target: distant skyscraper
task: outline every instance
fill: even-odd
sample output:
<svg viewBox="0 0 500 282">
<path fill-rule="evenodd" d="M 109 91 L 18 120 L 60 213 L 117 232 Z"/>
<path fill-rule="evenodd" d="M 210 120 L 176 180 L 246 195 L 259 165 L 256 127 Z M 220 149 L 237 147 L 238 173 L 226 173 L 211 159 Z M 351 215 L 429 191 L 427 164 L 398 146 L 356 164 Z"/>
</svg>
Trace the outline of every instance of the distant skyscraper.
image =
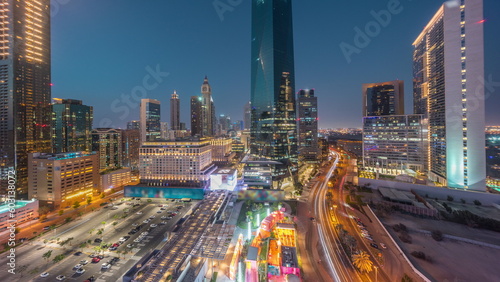
<svg viewBox="0 0 500 282">
<path fill-rule="evenodd" d="M 23 1 L 3 0 L 0 4 L 0 130 L 0 194 L 6 194 L 7 182 L 7 173 L 16 170 L 16 186 L 18 195 L 27 193 L 28 163 L 28 154 L 34 152 L 51 152 L 51 88 L 51 44 L 50 21 L 50 0 L 27 0 Z"/>
<path fill-rule="evenodd" d="M 484 56 L 483 19 L 483 0 L 460 0 L 460 5 L 443 4 L 415 41 L 413 58 L 414 74 L 414 105 L 415 113 L 425 114 L 429 121 L 429 176 L 431 180 L 437 181 L 449 187 L 485 191 L 485 147 L 484 134 L 485 124 L 484 89 Z"/>
<path fill-rule="evenodd" d="M 191 99 L 191 135 L 193 136 L 197 135 L 198 136 L 202 136 L 203 132 L 203 123 L 202 125 L 203 119 L 203 98 L 199 96 L 192 96 Z"/>
<path fill-rule="evenodd" d="M 318 122 L 317 99 L 314 94 L 314 88 L 309 90 L 300 90 L 298 93 L 297 105 L 298 103 L 298 112 L 299 148 L 299 160 L 304 163 L 309 163 L 314 164 L 319 163 L 318 153 L 319 155 L 318 134 Z"/>
<path fill-rule="evenodd" d="M 404 81 L 398 80 L 393 81 L 378 83 L 363 84 L 363 116 L 372 116 L 395 115 L 404 115 Z"/>
<path fill-rule="evenodd" d="M 161 134 L 160 129 L 161 131 L 160 118 L 161 116 L 160 103 L 158 100 L 150 99 L 142 99 L 140 109 L 140 122 L 141 138 L 141 142 L 154 141 L 160 138 Z"/>
<path fill-rule="evenodd" d="M 169 135 L 168 123 L 166 122 L 160 122 L 160 124 L 161 130 L 160 128 L 161 133 L 160 138 L 164 140 L 167 140 Z"/>
<path fill-rule="evenodd" d="M 245 130 L 249 130 L 251 126 L 251 102 L 249 101 L 245 104 L 244 109 L 244 128 Z"/>
<path fill-rule="evenodd" d="M 133 170 L 138 170 L 139 156 L 139 149 L 141 144 L 140 133 L 140 129 L 129 129 L 125 130 L 122 130 L 122 138 L 121 136 L 122 144 L 122 166 L 131 168 Z"/>
<path fill-rule="evenodd" d="M 252 1 L 251 81 L 252 126 L 251 131 L 251 153 L 255 155 L 284 163 L 284 166 L 276 166 L 273 172 L 275 179 L 286 176 L 290 169 L 294 172 L 297 161 L 297 134 L 294 86 L 295 82 L 294 69 L 294 56 L 291 0 L 270 0 L 268 1 Z"/>
<path fill-rule="evenodd" d="M 220 124 L 221 134 L 224 135 L 228 133 L 226 132 L 230 129 L 231 125 L 231 120 L 230 116 L 224 115 L 225 114 L 220 114 L 219 119 L 219 126 Z"/>
<path fill-rule="evenodd" d="M 63 99 L 53 99 L 54 103 L 52 106 L 52 123 L 51 127 L 52 131 L 52 141 L 53 153 L 57 153 L 81 151 L 91 151 L 92 138 L 91 135 L 93 120 L 93 107 L 89 106 L 83 105 L 81 100 Z"/>
<path fill-rule="evenodd" d="M 113 169 L 121 166 L 123 153 L 122 152 L 122 135 L 121 130 L 117 129 L 107 128 L 97 128 L 92 131 L 92 151 L 98 152 L 99 158 L 99 170 L 102 171 L 108 169 Z"/>
<path fill-rule="evenodd" d="M 206 75 L 204 81 L 201 87 L 202 101 L 202 136 L 214 136 L 214 118 L 213 116 L 215 112 L 212 95 L 212 91 Z"/>
<path fill-rule="evenodd" d="M 135 129 L 140 130 L 140 121 L 136 120 L 132 120 L 134 121 L 129 121 L 127 124 L 127 129 Z"/>
<path fill-rule="evenodd" d="M 174 92 L 171 97 L 170 102 L 170 117 L 171 129 L 174 130 L 181 130 L 180 125 L 180 101 L 179 96 L 174 89 Z"/>
</svg>

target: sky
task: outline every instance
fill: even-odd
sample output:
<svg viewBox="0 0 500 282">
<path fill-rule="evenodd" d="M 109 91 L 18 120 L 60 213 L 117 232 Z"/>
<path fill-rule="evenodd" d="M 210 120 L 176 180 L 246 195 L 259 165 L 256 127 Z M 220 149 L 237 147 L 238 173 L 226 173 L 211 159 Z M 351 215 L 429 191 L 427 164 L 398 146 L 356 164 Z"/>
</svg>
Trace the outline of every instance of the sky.
<svg viewBox="0 0 500 282">
<path fill-rule="evenodd" d="M 243 119 L 243 106 L 250 98 L 250 61 L 251 1 L 247 0 L 52 0 L 52 98 L 82 99 L 84 104 L 94 106 L 94 127 L 125 128 L 127 121 L 139 119 L 139 102 L 141 98 L 158 99 L 162 104 L 162 121 L 169 121 L 169 99 L 175 89 L 181 100 L 181 120 L 189 127 L 189 101 L 191 96 L 198 95 L 205 75 L 209 78 L 217 114 L 229 115 L 233 121 Z M 407 114 L 412 113 L 412 43 L 443 2 L 439 0 L 327 0 L 293 1 L 296 90 L 314 87 L 319 103 L 320 128 L 361 127 L 361 84 L 397 80 L 405 80 L 405 105 Z M 485 12 L 485 79 L 491 81 L 486 101 L 486 124 L 500 125 L 500 15 L 500 0 L 484 0 Z M 363 29 L 375 20 L 374 14 L 389 10 L 388 5 L 395 1 L 399 3 L 398 8 L 381 28 L 373 32 L 368 43 L 351 56 L 345 56 L 340 46 L 354 45 L 355 28 Z"/>
</svg>

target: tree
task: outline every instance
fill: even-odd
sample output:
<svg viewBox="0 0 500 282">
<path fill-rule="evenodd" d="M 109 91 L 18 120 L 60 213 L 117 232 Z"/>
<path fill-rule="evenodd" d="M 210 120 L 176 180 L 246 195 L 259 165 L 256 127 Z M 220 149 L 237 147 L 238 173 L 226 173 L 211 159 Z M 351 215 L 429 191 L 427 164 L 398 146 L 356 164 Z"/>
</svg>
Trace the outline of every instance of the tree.
<svg viewBox="0 0 500 282">
<path fill-rule="evenodd" d="M 452 196 L 448 195 L 447 197 L 447 201 L 452 202 L 454 199 Z"/>
<path fill-rule="evenodd" d="M 40 214 L 39 221 L 39 222 L 43 222 L 47 219 L 47 215 L 45 214 L 41 215 Z"/>
<path fill-rule="evenodd" d="M 58 213 L 59 216 L 62 216 L 64 212 L 64 210 L 59 210 Z"/>
<path fill-rule="evenodd" d="M 474 200 L 473 203 L 478 206 L 481 206 L 483 204 L 478 200 Z"/>
<path fill-rule="evenodd" d="M 66 223 L 68 223 L 72 221 L 74 219 L 71 217 L 66 217 L 65 220 Z"/>
<path fill-rule="evenodd" d="M 86 200 L 87 205 L 88 205 L 92 202 L 92 198 L 90 197 L 89 196 Z"/>
<path fill-rule="evenodd" d="M 54 257 L 53 262 L 56 263 L 57 263 L 61 261 L 65 258 L 65 255 L 63 254 L 59 254 L 61 255 L 56 255 L 58 256 Z"/>
<path fill-rule="evenodd" d="M 103 191 L 100 195 L 101 200 L 102 199 L 105 198 L 105 194 Z"/>
<path fill-rule="evenodd" d="M 80 207 L 80 205 L 79 201 L 75 201 L 73 205 L 73 208 L 76 209 Z"/>
<path fill-rule="evenodd" d="M 42 255 L 42 258 L 46 260 L 48 263 L 48 261 L 50 258 L 52 254 L 52 250 L 50 250 L 48 251 Z"/>
<path fill-rule="evenodd" d="M 401 280 L 401 282 L 413 282 L 413 279 L 410 277 L 405 273 Z"/>
<path fill-rule="evenodd" d="M 431 233 L 432 238 L 437 241 L 442 241 L 443 239 L 443 235 L 441 231 L 437 230 L 433 230 Z"/>
<path fill-rule="evenodd" d="M 371 261 L 369 255 L 365 252 L 363 250 L 352 256 L 353 263 L 359 270 L 363 272 L 367 272 L 367 273 L 372 271 L 373 262 Z"/>
</svg>

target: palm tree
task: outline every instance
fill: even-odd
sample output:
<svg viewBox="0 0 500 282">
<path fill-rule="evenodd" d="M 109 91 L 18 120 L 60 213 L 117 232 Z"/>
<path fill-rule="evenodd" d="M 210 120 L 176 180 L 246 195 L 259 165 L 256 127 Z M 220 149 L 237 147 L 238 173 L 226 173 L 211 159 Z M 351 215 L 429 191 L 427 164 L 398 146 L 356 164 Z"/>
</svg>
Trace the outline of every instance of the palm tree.
<svg viewBox="0 0 500 282">
<path fill-rule="evenodd" d="M 369 255 L 365 252 L 363 250 L 352 256 L 353 263 L 360 271 L 365 272 L 371 272 L 372 270 L 373 263 L 370 259 Z"/>
</svg>

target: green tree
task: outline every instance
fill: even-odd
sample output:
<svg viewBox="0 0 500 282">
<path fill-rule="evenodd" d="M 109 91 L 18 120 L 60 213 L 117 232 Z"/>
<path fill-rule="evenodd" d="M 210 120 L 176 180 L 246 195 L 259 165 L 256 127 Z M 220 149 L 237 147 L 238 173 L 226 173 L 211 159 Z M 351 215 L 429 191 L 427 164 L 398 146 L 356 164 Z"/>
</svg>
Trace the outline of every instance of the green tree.
<svg viewBox="0 0 500 282">
<path fill-rule="evenodd" d="M 64 212 L 64 210 L 59 210 L 58 213 L 59 216 L 62 216 Z"/>
<path fill-rule="evenodd" d="M 352 256 L 353 263 L 359 270 L 363 272 L 367 272 L 367 273 L 372 271 L 373 262 L 370 260 L 369 255 L 365 252 L 363 250 Z"/>
<path fill-rule="evenodd" d="M 101 200 L 102 199 L 105 198 L 105 194 L 103 191 L 100 195 Z"/>
<path fill-rule="evenodd" d="M 52 254 L 52 250 L 50 250 L 48 251 L 42 255 L 42 257 L 47 263 L 50 258 Z"/>
<path fill-rule="evenodd" d="M 65 220 L 66 223 L 68 223 L 72 221 L 74 219 L 71 217 L 66 217 Z"/>
<path fill-rule="evenodd" d="M 88 205 L 92 202 L 92 198 L 90 197 L 89 196 L 86 200 L 87 205 Z"/>
<path fill-rule="evenodd" d="M 55 256 L 53 260 L 54 263 L 57 263 L 61 261 L 65 258 L 65 255 L 64 254 L 60 254 L 60 255 Z"/>
<path fill-rule="evenodd" d="M 73 205 L 73 208 L 76 209 L 80 207 L 80 202 L 79 201 L 75 201 Z"/>
</svg>

